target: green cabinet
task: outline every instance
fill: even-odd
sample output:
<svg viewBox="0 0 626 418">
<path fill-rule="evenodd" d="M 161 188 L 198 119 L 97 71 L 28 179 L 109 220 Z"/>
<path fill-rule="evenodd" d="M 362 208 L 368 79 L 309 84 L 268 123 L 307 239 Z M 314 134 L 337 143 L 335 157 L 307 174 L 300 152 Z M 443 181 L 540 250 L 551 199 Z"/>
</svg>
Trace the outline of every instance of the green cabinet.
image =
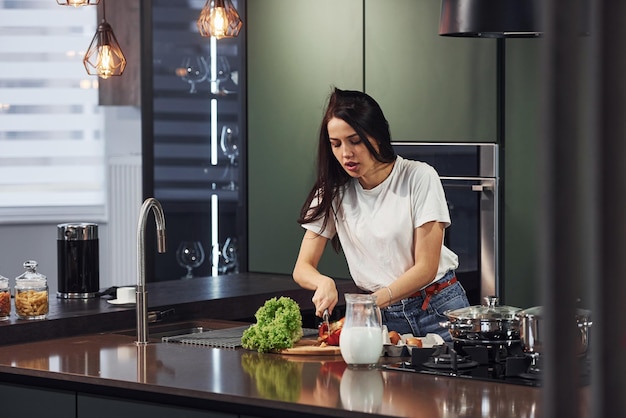
<svg viewBox="0 0 626 418">
<path fill-rule="evenodd" d="M 248 138 L 249 270 L 255 272 L 291 273 L 303 231 L 296 221 L 302 204 L 313 182 L 316 146 L 325 100 L 334 86 L 346 89 L 363 89 L 363 19 L 362 0 L 320 0 L 312 1 L 264 0 L 247 2 L 248 118 Z M 323 260 L 330 268 L 329 274 L 347 277 L 342 258 L 335 256 Z"/>
<path fill-rule="evenodd" d="M 389 121 L 393 140 L 425 141 L 496 142 L 496 39 L 454 38 L 438 36 L 440 2 L 419 0 L 365 0 L 365 91 L 379 102 Z"/>
<path fill-rule="evenodd" d="M 539 279 L 537 241 L 540 198 L 539 157 L 541 150 L 541 119 L 539 99 L 541 95 L 540 57 L 543 39 L 506 39 L 506 122 L 505 141 L 506 145 L 505 158 L 505 200 L 502 212 L 504 219 L 503 239 L 501 244 L 504 251 L 504 294 L 501 303 L 524 308 L 540 304 L 541 283 Z"/>
<path fill-rule="evenodd" d="M 319 125 L 331 87 L 364 90 L 379 101 L 390 123 L 393 139 L 402 140 L 495 142 L 496 120 L 495 40 L 448 38 L 438 36 L 439 2 L 420 0 L 327 0 L 309 1 L 266 0 L 247 3 L 248 119 L 248 143 L 249 271 L 291 274 L 304 230 L 296 222 L 302 204 L 314 180 L 315 159 Z M 328 248 L 320 266 L 321 270 L 336 278 L 349 278 L 345 260 Z"/>
</svg>

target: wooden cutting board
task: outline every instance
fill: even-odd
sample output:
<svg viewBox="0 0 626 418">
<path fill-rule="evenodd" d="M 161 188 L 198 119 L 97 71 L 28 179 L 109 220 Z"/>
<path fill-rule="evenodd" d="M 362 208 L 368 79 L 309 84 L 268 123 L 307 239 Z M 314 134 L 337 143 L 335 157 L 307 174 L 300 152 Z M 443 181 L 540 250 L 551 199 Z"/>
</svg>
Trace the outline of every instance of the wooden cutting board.
<svg viewBox="0 0 626 418">
<path fill-rule="evenodd" d="M 339 355 L 341 354 L 339 346 L 328 346 L 320 347 L 320 343 L 315 339 L 302 339 L 296 343 L 294 347 L 286 349 L 281 350 L 279 354 L 294 355 Z"/>
</svg>

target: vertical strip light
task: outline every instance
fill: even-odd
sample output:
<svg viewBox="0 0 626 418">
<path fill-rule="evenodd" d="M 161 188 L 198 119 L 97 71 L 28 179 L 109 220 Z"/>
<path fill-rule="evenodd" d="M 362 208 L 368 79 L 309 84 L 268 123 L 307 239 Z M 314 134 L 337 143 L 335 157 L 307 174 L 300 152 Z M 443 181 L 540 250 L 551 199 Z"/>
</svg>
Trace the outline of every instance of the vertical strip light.
<svg viewBox="0 0 626 418">
<path fill-rule="evenodd" d="M 218 220 L 219 206 L 218 197 L 214 192 L 211 196 L 211 231 L 212 229 L 211 238 L 211 258 L 212 264 L 211 271 L 211 275 L 214 276 L 218 275 L 218 271 L 220 256 L 220 252 L 218 236 Z"/>
<path fill-rule="evenodd" d="M 219 92 L 217 76 L 218 76 L 217 63 L 217 40 L 215 37 L 211 37 L 210 40 L 210 90 L 212 94 L 216 94 Z"/>
<path fill-rule="evenodd" d="M 220 257 L 219 240 L 219 225 L 218 221 L 219 209 L 218 195 L 214 192 L 211 196 L 211 247 L 212 251 L 211 255 L 212 265 L 211 275 L 214 276 L 218 275 L 218 270 Z M 212 98 L 210 102 L 210 164 L 215 167 L 218 163 L 218 153 L 217 149 L 218 141 L 218 119 L 217 98 Z M 211 93 L 216 93 L 218 88 L 217 83 L 217 47 L 216 38 L 210 37 L 210 72 L 211 76 L 210 87 Z"/>
</svg>

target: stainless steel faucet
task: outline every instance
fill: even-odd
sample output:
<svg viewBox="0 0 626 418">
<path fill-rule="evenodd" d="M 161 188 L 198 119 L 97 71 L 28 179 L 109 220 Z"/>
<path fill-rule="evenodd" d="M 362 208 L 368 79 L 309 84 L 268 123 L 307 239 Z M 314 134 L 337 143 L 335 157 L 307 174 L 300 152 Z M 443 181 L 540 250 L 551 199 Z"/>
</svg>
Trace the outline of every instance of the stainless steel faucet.
<svg viewBox="0 0 626 418">
<path fill-rule="evenodd" d="M 137 239 L 138 275 L 137 279 L 136 300 L 137 334 L 137 339 L 136 344 L 141 345 L 147 344 L 148 340 L 148 330 L 147 297 L 145 271 L 145 232 L 148 214 L 152 211 L 155 219 L 157 232 L 157 249 L 159 253 L 164 253 L 166 249 L 165 218 L 161 205 L 155 198 L 149 198 L 144 201 L 140 211 L 137 230 Z"/>
</svg>

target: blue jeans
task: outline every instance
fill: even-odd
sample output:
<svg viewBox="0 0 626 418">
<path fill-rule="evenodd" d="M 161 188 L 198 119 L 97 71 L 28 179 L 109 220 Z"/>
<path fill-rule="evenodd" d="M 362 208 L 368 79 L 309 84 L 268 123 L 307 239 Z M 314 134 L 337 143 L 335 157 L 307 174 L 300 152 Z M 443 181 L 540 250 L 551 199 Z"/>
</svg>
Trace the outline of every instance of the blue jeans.
<svg viewBox="0 0 626 418">
<path fill-rule="evenodd" d="M 415 297 L 403 299 L 397 303 L 381 310 L 383 323 L 390 330 L 396 331 L 400 334 L 410 333 L 416 336 L 424 336 L 428 333 L 437 333 L 446 341 L 453 341 L 447 328 L 441 327 L 440 322 L 447 321 L 447 317 L 443 315 L 444 311 L 457 309 L 469 306 L 468 300 L 465 291 L 460 282 L 456 283 L 443 289 L 440 293 L 431 296 L 430 301 L 426 310 L 422 310 L 422 305 L 424 301 L 424 294 Z M 450 271 L 438 282 L 444 282 L 454 277 L 454 271 Z"/>
</svg>

